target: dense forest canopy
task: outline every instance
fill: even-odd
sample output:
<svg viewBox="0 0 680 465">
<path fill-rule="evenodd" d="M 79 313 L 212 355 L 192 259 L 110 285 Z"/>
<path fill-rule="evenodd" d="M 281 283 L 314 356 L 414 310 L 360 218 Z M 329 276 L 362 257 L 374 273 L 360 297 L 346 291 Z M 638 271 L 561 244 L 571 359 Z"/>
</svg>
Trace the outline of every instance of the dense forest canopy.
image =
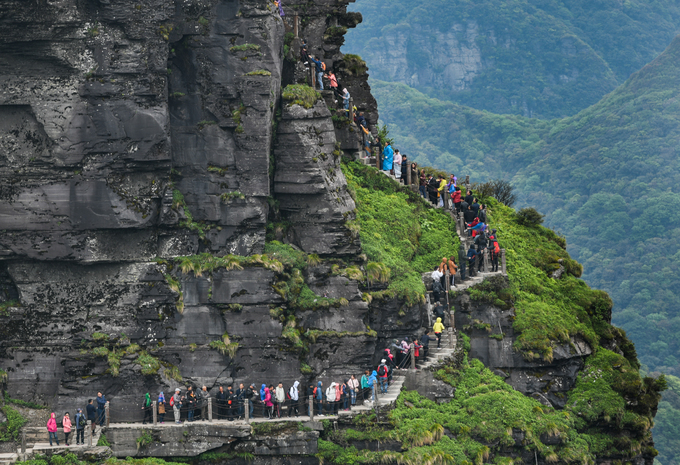
<svg viewBox="0 0 680 465">
<path fill-rule="evenodd" d="M 680 24 L 680 5 L 674 0 L 627 0 L 622 2 L 583 0 L 424 0 L 417 2 L 378 0 L 359 0 L 353 8 L 362 13 L 365 22 L 347 35 L 347 50 L 361 55 L 369 64 L 373 79 L 402 82 L 432 97 L 492 111 L 544 118 L 572 115 L 594 103 L 658 55 L 678 32 Z"/>
</svg>

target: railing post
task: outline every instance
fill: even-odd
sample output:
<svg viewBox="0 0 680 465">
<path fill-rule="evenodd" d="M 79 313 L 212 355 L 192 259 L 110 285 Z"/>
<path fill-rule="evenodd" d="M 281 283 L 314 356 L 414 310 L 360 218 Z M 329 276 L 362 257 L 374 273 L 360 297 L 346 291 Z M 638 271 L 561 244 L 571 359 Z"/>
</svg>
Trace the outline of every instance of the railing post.
<svg viewBox="0 0 680 465">
<path fill-rule="evenodd" d="M 375 155 L 376 159 L 376 168 L 379 170 L 381 170 L 380 153 L 380 149 L 379 147 L 376 151 Z"/>
<path fill-rule="evenodd" d="M 310 421 L 313 421 L 314 419 L 314 410 L 313 399 L 313 395 L 309 395 L 308 397 L 308 401 L 309 411 Z"/>
<path fill-rule="evenodd" d="M 246 423 L 250 423 L 249 400 L 250 399 L 245 399 L 244 402 L 244 410 L 245 408 L 244 415 L 245 421 Z"/>
<path fill-rule="evenodd" d="M 153 425 L 156 426 L 157 424 L 157 401 L 153 401 L 152 403 L 153 413 Z"/>
<path fill-rule="evenodd" d="M 349 102 L 349 117 L 350 123 L 354 122 L 354 110 L 353 99 L 354 98 L 350 97 Z"/>
<path fill-rule="evenodd" d="M 294 17 L 294 38 L 298 38 L 299 36 L 299 18 L 297 14 L 295 14 Z"/>
<path fill-rule="evenodd" d="M 448 329 L 449 339 L 449 345 L 452 350 L 454 348 L 453 333 L 453 316 L 450 311 L 450 314 L 451 324 Z"/>
<path fill-rule="evenodd" d="M 105 405 L 105 412 L 106 426 L 109 427 L 110 423 L 110 403 L 107 401 Z"/>
<path fill-rule="evenodd" d="M 208 407 L 207 405 L 208 415 L 208 421 L 211 422 L 213 421 L 213 414 L 212 401 L 212 397 L 208 397 L 207 402 L 208 400 Z"/>
<path fill-rule="evenodd" d="M 93 434 L 93 430 L 92 425 L 94 421 L 95 420 L 91 420 L 88 424 L 88 446 L 92 447 Z"/>
<path fill-rule="evenodd" d="M 484 255 L 483 256 L 483 263 L 485 273 L 490 271 L 490 263 L 488 249 L 484 250 L 483 251 Z"/>
<path fill-rule="evenodd" d="M 24 454 L 26 453 L 26 431 L 24 430 L 22 430 L 22 436 L 21 449 L 21 453 Z M 24 459 L 25 461 L 25 456 Z"/>
<path fill-rule="evenodd" d="M 411 358 L 411 368 L 415 370 L 416 368 L 415 349 L 415 344 L 413 343 L 410 344 Z"/>
<path fill-rule="evenodd" d="M 505 249 L 501 249 L 501 266 L 502 274 L 505 275 L 507 274 L 506 267 L 506 253 Z"/>
<path fill-rule="evenodd" d="M 310 85 L 312 89 L 316 89 L 315 82 L 315 70 L 314 72 L 315 66 L 313 62 L 310 62 L 310 66 L 309 70 L 310 70 L 311 83 Z"/>
<path fill-rule="evenodd" d="M 377 406 L 378 402 L 378 389 L 377 380 L 374 380 L 373 384 L 374 398 L 375 405 Z"/>
</svg>

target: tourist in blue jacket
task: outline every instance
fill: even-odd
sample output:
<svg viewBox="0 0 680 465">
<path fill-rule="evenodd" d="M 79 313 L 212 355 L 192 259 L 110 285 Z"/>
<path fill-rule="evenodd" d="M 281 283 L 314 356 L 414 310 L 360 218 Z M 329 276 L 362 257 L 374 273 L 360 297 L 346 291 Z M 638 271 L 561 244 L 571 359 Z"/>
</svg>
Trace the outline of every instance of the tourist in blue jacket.
<svg viewBox="0 0 680 465">
<path fill-rule="evenodd" d="M 393 167 L 393 159 L 394 153 L 392 148 L 389 142 L 387 142 L 383 151 L 383 164 L 382 169 L 385 171 L 390 171 Z"/>
</svg>

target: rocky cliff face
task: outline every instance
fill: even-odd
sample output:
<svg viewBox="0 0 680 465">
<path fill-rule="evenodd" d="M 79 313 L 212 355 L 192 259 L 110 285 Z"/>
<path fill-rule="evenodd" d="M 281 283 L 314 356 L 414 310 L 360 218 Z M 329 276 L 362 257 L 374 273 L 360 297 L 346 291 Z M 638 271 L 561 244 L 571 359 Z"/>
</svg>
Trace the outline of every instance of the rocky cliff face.
<svg viewBox="0 0 680 465">
<path fill-rule="evenodd" d="M 165 390 L 186 382 L 212 386 L 237 380 L 276 382 L 301 378 L 301 362 L 311 365 L 314 376 L 356 370 L 370 360 L 377 340 L 367 327 L 369 311 L 356 282 L 332 272 L 328 263 L 309 267 L 304 276 L 291 278 L 292 267 L 262 257 L 267 231 L 301 251 L 330 259 L 357 255 L 360 242 L 347 223 L 354 219 L 354 204 L 347 192 L 331 114 L 322 101 L 309 109 L 280 102 L 281 88 L 305 77 L 303 65 L 284 53 L 284 32 L 293 30 L 293 13 L 304 6 L 285 6 L 288 15 L 282 19 L 272 3 L 265 1 L 188 1 L 156 0 L 124 1 L 72 0 L 61 2 L 4 2 L 0 7 L 0 197 L 0 321 L 0 366 L 9 372 L 9 394 L 64 409 L 83 402 L 99 390 L 110 393 L 113 415 L 129 415 L 129 407 L 143 392 Z M 335 62 L 341 82 L 357 95 L 369 95 L 359 106 L 372 111 L 370 118 L 377 122 L 376 106 L 366 83 L 365 70 L 343 77 L 340 28 L 356 25 L 361 15 L 345 13 L 345 2 L 328 1 L 306 6 L 299 30 L 332 67 Z M 291 304 L 292 296 L 280 287 L 291 279 L 302 279 L 326 306 Z M 293 349 L 283 332 L 297 318 L 297 329 L 319 330 L 311 347 Z M 359 341 L 348 354 L 345 345 L 324 340 L 342 333 Z M 205 264 L 228 253 L 237 256 L 207 270 Z"/>
</svg>

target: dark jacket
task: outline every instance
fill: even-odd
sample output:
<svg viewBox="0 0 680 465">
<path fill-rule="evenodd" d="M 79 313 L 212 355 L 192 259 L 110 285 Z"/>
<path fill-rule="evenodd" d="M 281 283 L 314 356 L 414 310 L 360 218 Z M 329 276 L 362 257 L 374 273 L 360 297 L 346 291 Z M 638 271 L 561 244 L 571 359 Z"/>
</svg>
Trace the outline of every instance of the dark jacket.
<svg viewBox="0 0 680 465">
<path fill-rule="evenodd" d="M 83 417 L 84 419 L 85 415 L 81 413 L 77 413 L 74 418 L 74 423 L 75 427 L 77 430 L 84 429 L 84 426 L 81 426 L 80 423 L 80 418 Z"/>
<path fill-rule="evenodd" d="M 486 210 L 480 209 L 478 212 L 477 217 L 479 218 L 480 222 L 487 223 L 487 219 Z"/>
<path fill-rule="evenodd" d="M 97 405 L 97 409 L 102 410 L 106 409 L 105 408 L 106 400 L 105 395 L 101 395 L 103 396 L 101 398 L 97 397 L 96 399 Z"/>
<path fill-rule="evenodd" d="M 436 338 L 432 337 L 427 334 L 423 334 L 421 337 L 420 341 L 422 346 L 425 348 L 429 347 L 429 342 L 432 340 L 436 340 Z"/>
<path fill-rule="evenodd" d="M 464 219 L 466 223 L 470 223 L 473 222 L 476 217 L 476 213 L 472 210 L 470 209 L 468 209 L 464 211 L 463 216 L 464 214 Z"/>
<path fill-rule="evenodd" d="M 87 419 L 90 420 L 94 421 L 96 418 L 96 407 L 92 404 L 88 404 L 86 407 Z"/>
<path fill-rule="evenodd" d="M 472 205 L 474 200 L 474 197 L 471 195 L 466 195 L 464 199 L 467 204 L 468 202 L 468 205 Z"/>
<path fill-rule="evenodd" d="M 480 205 L 479 204 L 475 202 L 476 203 L 472 203 L 471 206 L 472 209 L 475 213 L 475 215 L 476 217 L 480 209 Z"/>
<path fill-rule="evenodd" d="M 478 253 L 474 248 L 474 246 L 471 246 L 467 253 L 467 256 L 469 260 L 470 260 L 474 259 L 477 255 Z"/>
</svg>

